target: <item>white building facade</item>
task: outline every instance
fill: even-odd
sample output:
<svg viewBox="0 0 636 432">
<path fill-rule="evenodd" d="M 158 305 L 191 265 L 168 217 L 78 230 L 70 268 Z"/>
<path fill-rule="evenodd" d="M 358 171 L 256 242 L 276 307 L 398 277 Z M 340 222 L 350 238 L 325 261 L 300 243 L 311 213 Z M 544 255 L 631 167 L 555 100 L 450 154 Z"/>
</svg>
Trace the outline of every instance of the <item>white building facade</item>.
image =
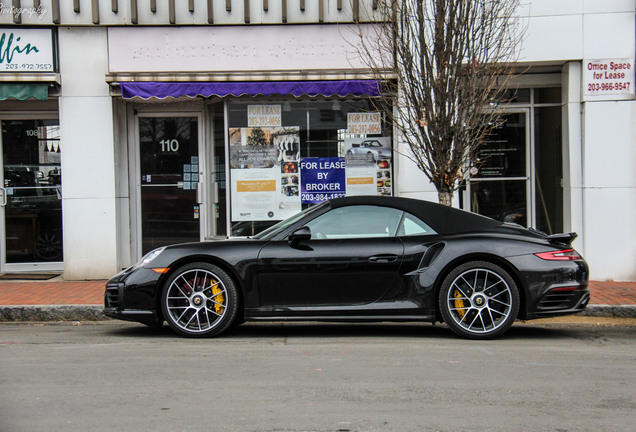
<svg viewBox="0 0 636 432">
<path fill-rule="evenodd" d="M 144 253 L 161 244 L 251 234 L 323 198 L 345 194 L 389 194 L 437 201 L 437 194 L 428 180 L 403 153 L 404 148 L 373 101 L 381 97 L 381 83 L 371 80 L 352 43 L 360 30 L 368 32 L 379 18 L 374 0 L 73 0 L 21 0 L 0 10 L 0 108 L 2 160 L 0 207 L 0 272 L 62 271 L 66 280 L 103 279 L 136 262 Z M 523 4 L 519 12 L 528 26 L 518 65 L 527 71 L 517 80 L 514 100 L 505 108 L 508 121 L 485 151 L 500 156 L 469 178 L 456 195 L 456 206 L 551 232 L 577 231 L 575 246 L 590 263 L 592 280 L 636 280 L 636 103 L 634 99 L 635 7 L 634 0 L 535 0 Z"/>
</svg>

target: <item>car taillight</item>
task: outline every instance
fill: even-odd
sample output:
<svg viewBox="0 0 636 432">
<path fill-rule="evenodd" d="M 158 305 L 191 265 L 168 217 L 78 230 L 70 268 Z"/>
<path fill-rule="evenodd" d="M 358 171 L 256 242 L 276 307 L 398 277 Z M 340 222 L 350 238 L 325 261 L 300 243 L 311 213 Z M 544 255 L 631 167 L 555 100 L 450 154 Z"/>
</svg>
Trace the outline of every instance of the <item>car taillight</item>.
<svg viewBox="0 0 636 432">
<path fill-rule="evenodd" d="M 554 260 L 558 261 L 565 260 L 577 260 L 582 258 L 575 250 L 571 249 L 562 250 L 553 251 L 534 254 L 538 257 L 545 260 Z"/>
<path fill-rule="evenodd" d="M 549 291 L 551 292 L 569 292 L 577 290 L 583 288 L 580 286 L 570 286 L 568 287 L 564 287 L 554 288 Z"/>
</svg>

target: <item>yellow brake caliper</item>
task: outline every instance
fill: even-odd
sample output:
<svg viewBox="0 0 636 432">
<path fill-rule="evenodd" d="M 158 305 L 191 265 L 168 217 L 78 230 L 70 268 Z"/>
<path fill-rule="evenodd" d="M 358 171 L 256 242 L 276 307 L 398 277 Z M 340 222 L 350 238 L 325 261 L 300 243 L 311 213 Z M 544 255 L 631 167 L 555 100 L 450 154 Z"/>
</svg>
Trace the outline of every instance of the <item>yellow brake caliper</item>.
<svg viewBox="0 0 636 432">
<path fill-rule="evenodd" d="M 214 307 L 216 313 L 221 314 L 223 310 L 225 301 L 222 291 L 219 287 L 219 282 L 212 280 L 211 283 L 212 288 L 213 298 L 215 302 Z"/>
<path fill-rule="evenodd" d="M 457 299 L 459 300 L 454 300 L 454 305 L 457 310 L 458 311 L 456 311 L 459 316 L 460 320 L 463 319 L 464 316 L 466 312 L 463 308 L 465 307 L 464 302 L 464 300 L 461 300 Z M 452 297 L 459 298 L 463 297 L 459 290 L 455 289 Z"/>
</svg>

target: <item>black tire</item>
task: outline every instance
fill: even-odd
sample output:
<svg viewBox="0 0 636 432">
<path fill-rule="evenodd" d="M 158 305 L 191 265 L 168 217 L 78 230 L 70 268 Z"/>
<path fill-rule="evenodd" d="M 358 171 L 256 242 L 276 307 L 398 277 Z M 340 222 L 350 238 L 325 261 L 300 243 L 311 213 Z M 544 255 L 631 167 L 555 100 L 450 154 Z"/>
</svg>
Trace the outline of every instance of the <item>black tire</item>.
<svg viewBox="0 0 636 432">
<path fill-rule="evenodd" d="M 188 337 L 209 337 L 216 336 L 224 332 L 232 323 L 237 314 L 238 296 L 236 285 L 231 277 L 223 269 L 208 263 L 199 262 L 189 264 L 177 269 L 164 284 L 161 295 L 161 305 L 164 318 L 170 327 L 180 335 Z"/>
<path fill-rule="evenodd" d="M 501 267 L 486 261 L 475 261 L 461 265 L 450 272 L 443 282 L 439 294 L 439 306 L 442 317 L 451 330 L 460 336 L 469 339 L 490 339 L 498 337 L 507 332 L 516 319 L 519 310 L 520 300 L 519 291 L 512 277 Z"/>
</svg>

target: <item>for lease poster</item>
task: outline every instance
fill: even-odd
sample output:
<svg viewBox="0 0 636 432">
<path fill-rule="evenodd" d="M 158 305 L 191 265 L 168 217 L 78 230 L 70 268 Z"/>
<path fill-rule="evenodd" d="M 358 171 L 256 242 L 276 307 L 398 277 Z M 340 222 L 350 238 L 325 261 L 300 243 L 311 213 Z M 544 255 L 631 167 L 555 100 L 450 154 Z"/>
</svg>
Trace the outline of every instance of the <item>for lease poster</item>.
<svg viewBox="0 0 636 432">
<path fill-rule="evenodd" d="M 301 159 L 301 170 L 302 174 L 301 191 L 302 204 L 317 204 L 327 200 L 340 197 L 344 197 L 346 192 L 345 179 L 345 158 L 341 157 L 311 157 Z"/>
<path fill-rule="evenodd" d="M 230 128 L 230 168 L 232 195 L 232 221 L 283 220 L 301 210 L 299 193 L 300 175 L 298 166 L 300 157 L 298 127 L 274 127 L 262 128 Z"/>
</svg>

